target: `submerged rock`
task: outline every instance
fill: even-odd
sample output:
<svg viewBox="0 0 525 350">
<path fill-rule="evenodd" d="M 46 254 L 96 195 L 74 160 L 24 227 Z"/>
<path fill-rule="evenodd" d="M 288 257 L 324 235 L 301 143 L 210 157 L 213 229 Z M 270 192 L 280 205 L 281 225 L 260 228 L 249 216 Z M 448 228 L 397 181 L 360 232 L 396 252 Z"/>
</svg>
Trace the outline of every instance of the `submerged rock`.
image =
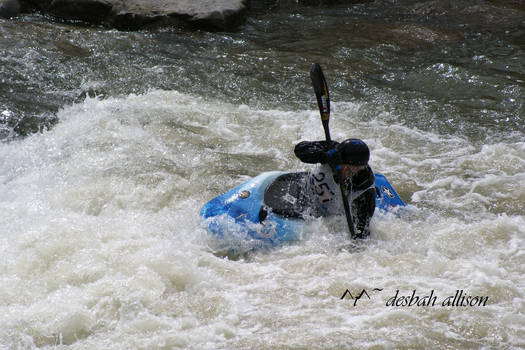
<svg viewBox="0 0 525 350">
<path fill-rule="evenodd" d="M 191 0 L 25 0 L 42 11 L 47 12 L 58 18 L 68 20 L 79 20 L 91 23 L 102 24 L 119 29 L 134 30 L 146 27 L 179 26 L 187 26 L 217 31 L 223 31 L 234 30 L 245 21 L 247 6 L 247 0 L 203 0 L 199 1 Z M 16 0 L 0 0 L 0 1 L 18 1 Z"/>
</svg>

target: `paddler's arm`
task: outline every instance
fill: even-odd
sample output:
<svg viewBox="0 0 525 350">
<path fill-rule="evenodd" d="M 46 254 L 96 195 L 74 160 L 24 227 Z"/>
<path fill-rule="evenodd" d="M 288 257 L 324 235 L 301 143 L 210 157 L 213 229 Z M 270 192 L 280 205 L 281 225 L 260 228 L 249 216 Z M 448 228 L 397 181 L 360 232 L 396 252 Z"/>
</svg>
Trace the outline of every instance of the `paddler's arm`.
<svg viewBox="0 0 525 350">
<path fill-rule="evenodd" d="M 356 219 L 356 238 L 367 238 L 370 234 L 370 227 L 369 229 L 370 222 L 375 210 L 375 197 L 376 195 L 375 188 L 371 188 L 354 200 L 352 206 L 355 207 Z"/>
<path fill-rule="evenodd" d="M 327 163 L 329 158 L 329 154 L 327 152 L 331 149 L 333 149 L 337 146 L 338 142 L 334 141 L 302 141 L 295 146 L 294 153 L 302 162 L 312 164 L 320 163 L 323 164 Z"/>
</svg>

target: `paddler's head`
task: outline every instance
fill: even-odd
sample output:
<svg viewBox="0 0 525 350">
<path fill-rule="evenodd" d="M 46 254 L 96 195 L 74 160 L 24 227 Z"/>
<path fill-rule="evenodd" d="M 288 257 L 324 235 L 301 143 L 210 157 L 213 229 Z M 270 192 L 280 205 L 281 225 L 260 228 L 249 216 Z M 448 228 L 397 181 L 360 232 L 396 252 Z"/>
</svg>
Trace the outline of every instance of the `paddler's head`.
<svg viewBox="0 0 525 350">
<path fill-rule="evenodd" d="M 356 174 L 358 172 L 367 167 L 370 156 L 370 152 L 368 147 L 365 142 L 359 139 L 348 139 L 340 143 L 337 147 L 337 151 L 340 153 L 342 162 L 341 167 L 342 174 L 345 179 Z"/>
</svg>

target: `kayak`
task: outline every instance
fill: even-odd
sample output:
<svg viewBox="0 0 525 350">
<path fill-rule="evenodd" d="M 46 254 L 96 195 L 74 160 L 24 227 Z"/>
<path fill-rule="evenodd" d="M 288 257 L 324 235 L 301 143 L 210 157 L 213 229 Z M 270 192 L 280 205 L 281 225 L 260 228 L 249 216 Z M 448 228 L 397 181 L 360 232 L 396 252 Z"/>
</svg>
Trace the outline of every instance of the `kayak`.
<svg viewBox="0 0 525 350">
<path fill-rule="evenodd" d="M 250 241 L 253 248 L 278 246 L 288 242 L 299 240 L 309 222 L 301 217 L 301 208 L 305 207 L 301 202 L 303 186 L 307 172 L 291 173 L 279 171 L 272 171 L 263 173 L 237 186 L 207 202 L 200 210 L 200 215 L 204 220 L 207 230 L 217 239 L 237 243 L 241 240 Z M 401 207 L 405 205 L 383 174 L 375 174 L 376 198 L 376 210 L 389 211 L 396 207 Z"/>
<path fill-rule="evenodd" d="M 307 197 L 304 193 L 306 180 L 309 172 L 290 172 L 275 171 L 263 173 L 240 185 L 212 199 L 201 208 L 200 214 L 207 229 L 217 240 L 224 249 L 235 254 L 240 251 L 252 251 L 262 247 L 273 247 L 301 239 L 308 225 L 308 220 L 304 219 L 303 215 L 308 208 Z M 329 126 L 330 114 L 330 101 L 327 83 L 319 63 L 314 63 L 309 71 L 316 97 L 326 141 L 331 141 Z M 376 209 L 383 211 L 388 211 L 396 207 L 404 207 L 403 202 L 384 176 L 380 174 L 375 174 L 376 200 Z M 354 237 L 354 228 L 350 218 L 350 209 L 347 201 L 343 201 L 344 211 L 350 234 Z M 344 188 L 340 185 L 342 194 Z"/>
</svg>

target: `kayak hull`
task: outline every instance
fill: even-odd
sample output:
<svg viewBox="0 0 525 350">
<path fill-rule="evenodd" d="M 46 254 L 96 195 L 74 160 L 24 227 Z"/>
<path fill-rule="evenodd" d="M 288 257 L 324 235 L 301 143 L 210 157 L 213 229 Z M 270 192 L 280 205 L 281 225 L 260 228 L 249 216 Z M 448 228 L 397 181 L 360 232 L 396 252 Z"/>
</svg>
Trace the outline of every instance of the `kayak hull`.
<svg viewBox="0 0 525 350">
<path fill-rule="evenodd" d="M 245 182 L 214 198 L 205 204 L 200 211 L 200 215 L 204 220 L 207 230 L 218 239 L 240 239 L 252 241 L 257 246 L 275 246 L 300 239 L 304 231 L 306 221 L 298 218 L 289 218 L 278 215 L 269 211 L 265 211 L 262 219 L 261 213 L 265 190 L 276 178 L 287 173 L 280 171 L 272 171 L 263 173 Z M 386 178 L 380 174 L 375 174 L 376 196 L 376 209 L 387 211 L 395 207 L 404 206 L 404 204 Z"/>
</svg>

